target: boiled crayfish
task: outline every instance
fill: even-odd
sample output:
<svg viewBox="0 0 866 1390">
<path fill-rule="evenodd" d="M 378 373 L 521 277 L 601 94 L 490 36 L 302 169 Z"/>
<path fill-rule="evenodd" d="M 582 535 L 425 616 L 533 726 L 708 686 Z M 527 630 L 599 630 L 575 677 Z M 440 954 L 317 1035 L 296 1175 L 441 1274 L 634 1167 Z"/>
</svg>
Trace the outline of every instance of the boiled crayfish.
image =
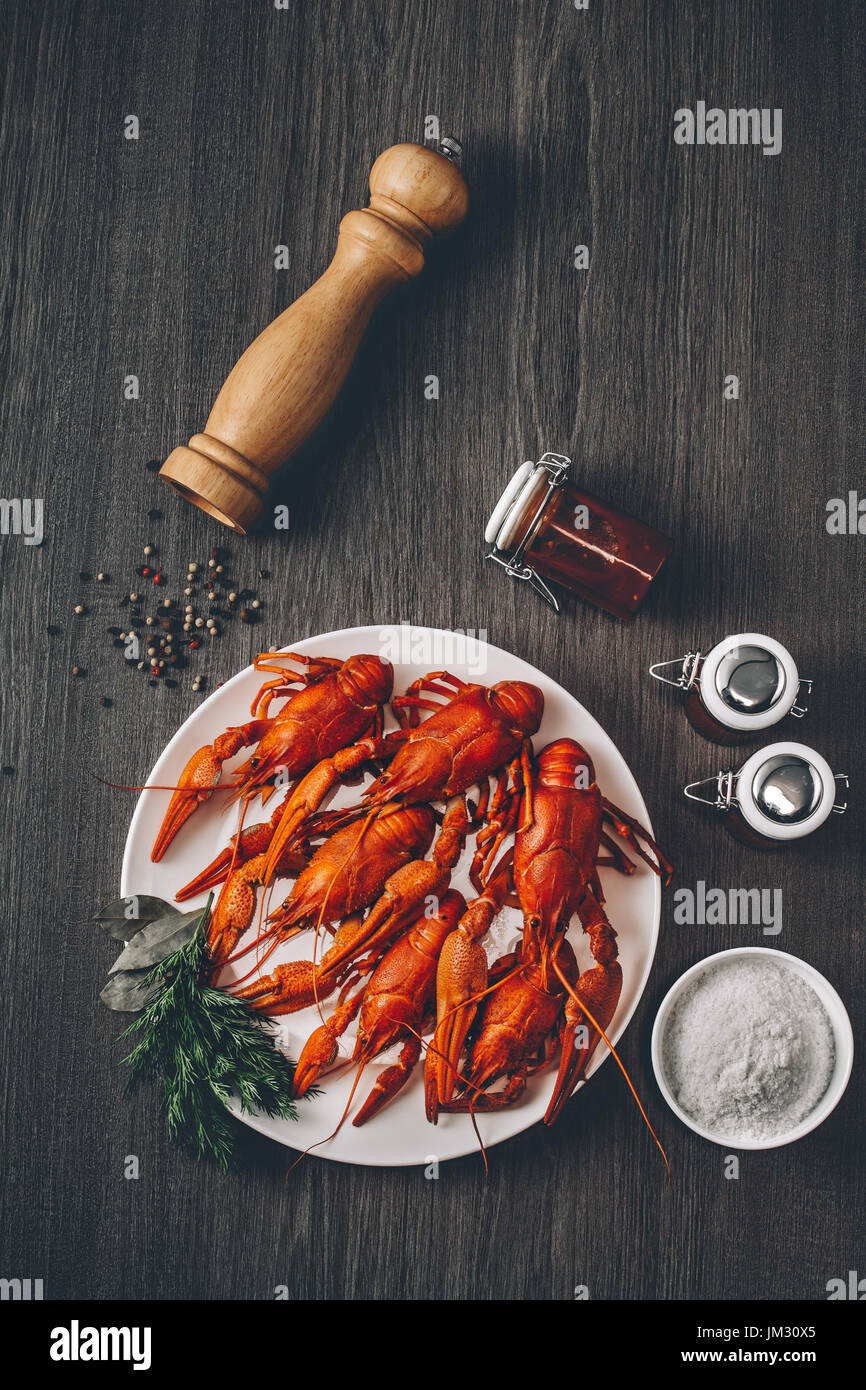
<svg viewBox="0 0 866 1390">
<path fill-rule="evenodd" d="M 434 672 L 414 682 L 404 694 L 391 701 L 402 728 L 383 738 L 368 738 L 323 760 L 296 786 L 269 849 L 269 870 L 275 871 L 284 848 L 304 828 L 336 781 L 354 775 L 367 761 L 393 759 L 391 765 L 362 794 L 367 805 L 375 808 L 395 799 L 406 804 L 444 800 L 464 793 L 477 784 L 481 791 L 475 819 L 488 815 L 501 821 L 507 817 L 513 800 L 507 795 L 508 779 L 515 776 L 521 761 L 527 762 L 529 740 L 540 726 L 544 705 L 542 691 L 526 682 L 506 681 L 490 687 L 469 684 L 446 672 Z M 412 726 L 413 715 L 421 708 L 434 711 L 422 723 Z M 497 774 L 497 792 L 488 808 L 489 777 Z M 430 697 L 434 695 L 445 699 L 444 705 Z"/>
<path fill-rule="evenodd" d="M 350 1061 L 359 1064 L 359 1077 L 364 1065 L 395 1042 L 401 1042 L 399 1059 L 381 1072 L 369 1096 L 352 1122 L 360 1127 L 405 1085 L 421 1054 L 423 1029 L 433 1019 L 436 970 L 442 943 L 454 929 L 466 905 L 462 895 L 450 889 L 439 899 L 437 912 L 421 914 L 405 934 L 388 949 L 364 986 L 340 1001 L 332 1016 L 310 1036 L 301 1054 L 295 1072 L 295 1092 L 300 1097 L 336 1059 L 338 1039 L 360 1011 L 356 1043 Z"/>
<path fill-rule="evenodd" d="M 615 1013 L 622 987 L 615 932 L 605 915 L 598 866 L 604 863 L 629 874 L 635 867 L 605 828 L 606 823 L 667 882 L 672 871 L 647 832 L 600 793 L 590 755 L 572 739 L 561 739 L 545 747 L 524 787 L 521 823 L 515 836 L 512 877 L 524 921 L 522 944 L 513 959 L 496 963 L 491 986 L 481 940 L 505 899 L 502 871 L 494 871 L 487 893 L 473 903 L 451 938 L 444 943 L 437 976 L 438 1025 L 424 1066 L 427 1116 L 435 1122 L 440 1109 L 480 1109 L 510 1103 L 521 1092 L 540 1046 L 564 1012 L 559 1070 L 545 1120 L 552 1123 L 575 1088 Z M 576 914 L 587 934 L 595 964 L 591 970 L 576 976 L 573 953 L 564 936 Z M 466 1041 L 470 1060 L 464 1095 L 455 1102 L 454 1092 Z M 495 1101 L 483 1090 L 503 1074 L 510 1078 Z M 512 1021 L 503 1032 L 502 1014 Z"/>
<path fill-rule="evenodd" d="M 232 788 L 240 795 L 264 791 L 277 775 L 291 782 L 317 763 L 371 731 L 381 734 L 384 705 L 393 690 L 393 667 L 374 655 L 359 655 L 342 662 L 329 658 L 306 658 L 290 653 L 262 653 L 255 659 L 256 670 L 277 670 L 280 675 L 262 685 L 251 706 L 252 721 L 232 728 L 193 754 L 182 773 L 153 846 L 152 861 L 160 861 L 176 835 L 200 804 L 208 800 L 221 778 L 223 763 L 251 744 L 257 745 L 248 760 L 238 770 Z M 208 886 L 214 881 L 213 866 L 189 887 L 186 897 L 198 893 L 209 873 Z M 306 669 L 299 672 L 273 665 L 276 657 L 303 663 Z M 273 699 L 289 696 L 275 718 L 264 718 Z"/>
<path fill-rule="evenodd" d="M 481 789 L 473 818 L 492 828 L 506 825 L 514 814 L 518 798 L 513 786 L 522 762 L 528 763 L 529 739 L 540 723 L 544 700 L 538 688 L 521 682 L 503 682 L 491 688 L 466 683 L 440 671 L 417 682 L 391 702 L 403 726 L 390 736 L 373 735 L 320 761 L 297 785 L 266 827 L 256 826 L 236 837 L 233 851 L 225 851 L 182 895 L 212 885 L 216 875 L 228 874 L 211 924 L 211 943 L 217 964 L 225 961 L 253 920 L 257 888 L 295 866 L 306 836 L 321 829 L 318 807 L 338 780 L 355 776 L 367 761 L 393 758 L 393 765 L 364 792 L 363 805 L 341 817 L 349 821 L 334 832 L 303 870 L 287 900 L 269 917 L 267 935 L 277 941 L 302 926 L 330 922 L 374 901 L 375 895 L 346 904 L 340 891 L 340 882 L 352 873 L 375 885 L 384 895 L 370 913 L 365 934 L 381 941 L 383 926 L 400 920 L 446 890 L 471 824 L 464 793 L 475 784 Z M 419 858 L 430 845 L 414 842 L 405 828 L 431 815 L 429 802 L 447 800 L 446 813 L 430 859 Z M 403 860 L 391 853 L 404 838 L 412 853 Z M 435 711 L 418 726 L 411 721 L 420 707 Z M 489 778 L 497 778 L 494 796 L 489 797 Z M 284 992 L 280 1000 L 290 1007 L 293 996 Z M 359 953 L 366 948 L 366 937 L 354 946 Z M 309 897 L 311 884 L 316 883 L 318 896 Z M 330 916 L 322 916 L 325 895 Z M 364 817 L 360 832 L 352 821 Z M 305 987 L 296 996 L 308 1001 Z M 442 706 L 430 696 L 446 697 Z"/>
<path fill-rule="evenodd" d="M 432 1122 L 442 1110 L 489 1111 L 515 1103 L 531 1075 L 560 1052 L 557 1075 L 545 1120 L 552 1123 L 579 1082 L 616 1012 L 623 983 L 614 930 L 605 913 L 599 866 L 634 873 L 627 848 L 667 879 L 671 869 L 646 831 L 603 796 L 588 752 L 570 738 L 551 743 L 533 761 L 531 740 L 542 722 L 543 693 L 529 683 L 470 684 L 444 671 L 428 673 L 390 701 L 400 727 L 384 734 L 382 709 L 392 693 L 390 664 L 368 655 L 339 662 L 316 658 L 299 674 L 268 665 L 265 653 L 257 665 L 277 672 L 252 702 L 253 721 L 229 731 L 189 760 L 153 850 L 158 859 L 198 803 L 207 799 L 220 779 L 223 761 L 253 742 L 257 747 L 230 784 L 238 796 L 269 795 L 274 779 L 290 781 L 286 795 L 267 822 L 238 831 L 228 848 L 177 895 L 183 897 L 224 882 L 208 931 L 215 969 L 267 943 L 259 965 L 279 943 L 307 928 L 316 930 L 313 958 L 285 963 L 249 983 L 246 976 L 226 986 L 263 1013 L 286 1014 L 325 1002 L 338 990 L 336 1006 L 306 1042 L 295 1075 L 299 1095 L 336 1062 L 340 1034 L 359 1020 L 352 1058 L 359 1072 L 386 1047 L 399 1043 L 399 1060 L 384 1070 L 353 1123 L 364 1123 L 404 1086 L 421 1053 L 423 1033 L 435 1010 L 435 1031 L 425 1061 L 425 1104 Z M 522 909 L 523 934 L 516 950 L 488 965 L 482 941 L 506 902 Z M 251 945 L 234 954 L 254 918 L 259 889 L 285 876 L 295 879 L 287 898 L 270 914 Z M 321 809 L 336 784 L 358 779 L 367 766 L 377 773 L 354 807 L 337 811 Z M 449 883 L 471 831 L 476 831 L 470 878 L 477 895 L 468 905 Z M 581 974 L 566 934 L 576 916 L 588 939 L 594 966 Z M 289 696 L 275 717 L 266 719 L 272 699 Z M 319 953 L 319 927 L 333 934 L 333 942 Z"/>
</svg>

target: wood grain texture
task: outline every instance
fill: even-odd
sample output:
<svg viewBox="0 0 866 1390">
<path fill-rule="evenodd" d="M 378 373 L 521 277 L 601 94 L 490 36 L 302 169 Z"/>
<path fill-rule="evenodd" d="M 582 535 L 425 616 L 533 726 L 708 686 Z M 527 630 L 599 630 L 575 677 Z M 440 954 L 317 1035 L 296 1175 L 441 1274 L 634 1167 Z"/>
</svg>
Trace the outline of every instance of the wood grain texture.
<svg viewBox="0 0 866 1390">
<path fill-rule="evenodd" d="M 1 19 L 8 61 L 2 97 L 2 495 L 45 498 L 46 543 L 0 538 L 1 759 L 18 770 L 3 779 L 3 1277 L 44 1277 L 46 1297 L 271 1298 L 276 1284 L 310 1298 L 568 1299 L 579 1283 L 595 1298 L 824 1298 L 827 1279 L 863 1266 L 864 1077 L 858 1061 L 845 1101 L 817 1133 L 787 1150 L 742 1156 L 739 1181 L 723 1179 L 723 1152 L 687 1133 L 666 1113 L 649 1068 L 649 1030 L 662 995 L 683 968 L 716 949 L 760 942 L 760 928 L 675 926 L 668 894 L 655 970 L 622 1052 L 672 1157 L 672 1187 L 614 1067 L 607 1066 L 551 1133 L 537 1128 L 492 1151 L 489 1179 L 474 1156 L 445 1166 L 436 1182 L 415 1171 L 358 1171 L 310 1158 L 286 1182 L 287 1153 L 250 1134 L 241 1181 L 198 1167 L 169 1147 L 154 1097 L 122 1101 L 116 1020 L 95 1001 L 112 950 L 87 918 L 115 890 L 133 798 L 92 780 L 139 781 L 196 700 L 189 687 L 150 690 L 106 648 L 107 599 L 76 623 L 79 569 L 129 573 L 151 537 L 172 577 L 226 538 L 221 527 L 172 495 L 144 465 L 196 430 L 243 346 L 328 265 L 341 213 L 363 203 L 370 159 L 398 139 L 421 139 L 427 113 L 462 140 L 472 203 L 468 219 L 377 312 L 339 403 L 279 488 L 292 530 L 229 542 L 238 572 L 269 568 L 259 629 L 230 628 L 205 659 L 213 683 L 233 673 L 260 647 L 358 623 L 398 620 L 477 630 L 558 678 L 603 722 L 634 770 L 681 885 L 781 887 L 785 925 L 773 944 L 809 959 L 840 989 L 859 1031 L 864 1004 L 862 752 L 864 538 L 826 535 L 825 502 L 863 484 L 863 6 L 851 3 L 602 4 L 578 13 L 567 0 L 309 0 L 279 12 L 262 0 L 11 4 Z M 749 627 L 786 642 L 817 686 L 804 736 L 856 780 L 853 811 L 792 852 L 762 855 L 740 846 L 680 797 L 684 781 L 716 771 L 725 756 L 690 730 L 674 697 L 647 679 L 648 663 Z M 678 551 L 644 614 L 630 627 L 575 602 L 559 618 L 481 559 L 483 523 L 509 470 L 548 447 L 572 454 L 582 483 L 676 537 Z M 783 108 L 783 152 L 674 145 L 672 112 L 697 102 Z M 741 400 L 723 403 L 725 374 L 740 376 Z M 123 401 L 125 374 L 140 376 L 141 399 Z M 276 244 L 292 247 L 290 270 L 274 272 Z M 124 1155 L 140 1156 L 141 1180 L 123 1179 Z M 572 268 L 577 243 L 590 246 L 590 272 Z M 128 113 L 141 118 L 140 140 L 122 138 Z M 440 376 L 440 400 L 424 399 L 426 375 Z"/>
</svg>

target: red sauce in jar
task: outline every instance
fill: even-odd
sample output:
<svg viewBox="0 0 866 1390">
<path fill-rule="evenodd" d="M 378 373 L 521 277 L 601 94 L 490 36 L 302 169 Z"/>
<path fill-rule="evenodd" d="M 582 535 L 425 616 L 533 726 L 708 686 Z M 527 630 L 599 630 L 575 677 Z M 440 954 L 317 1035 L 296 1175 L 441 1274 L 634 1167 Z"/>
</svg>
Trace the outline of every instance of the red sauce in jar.
<svg viewBox="0 0 866 1390">
<path fill-rule="evenodd" d="M 517 469 L 499 499 L 485 529 L 485 539 L 492 548 L 487 554 L 514 578 L 528 582 L 558 611 L 559 606 L 548 580 L 627 621 L 635 615 L 655 577 L 674 547 L 671 539 L 567 481 L 571 460 L 564 455 L 548 452 L 536 463 L 530 460 Z"/>
<path fill-rule="evenodd" d="M 661 533 L 567 482 L 554 491 L 545 508 L 537 528 L 524 553 L 527 562 L 542 576 L 577 594 L 618 617 L 628 620 L 634 617 L 656 576 L 673 549 L 673 542 Z"/>
<path fill-rule="evenodd" d="M 701 698 L 699 687 L 693 686 L 688 692 L 685 699 L 685 712 L 688 719 L 697 732 L 710 741 L 716 744 L 734 746 L 753 741 L 761 736 L 764 731 L 760 729 L 741 731 L 733 730 L 717 721 L 707 710 Z"/>
</svg>

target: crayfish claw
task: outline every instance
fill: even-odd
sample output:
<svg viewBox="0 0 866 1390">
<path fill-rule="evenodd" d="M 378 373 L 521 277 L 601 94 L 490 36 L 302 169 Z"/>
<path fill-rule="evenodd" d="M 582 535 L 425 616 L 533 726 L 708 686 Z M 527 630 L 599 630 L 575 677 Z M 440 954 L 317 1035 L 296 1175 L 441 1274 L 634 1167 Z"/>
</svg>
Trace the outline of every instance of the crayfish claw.
<svg viewBox="0 0 866 1390">
<path fill-rule="evenodd" d="M 543 1120 L 549 1126 L 554 1123 L 585 1073 L 601 1035 L 596 1024 L 606 1033 L 616 1011 L 622 989 L 622 971 L 618 961 L 614 960 L 608 963 L 596 965 L 580 977 L 574 989 L 575 998 L 570 994 L 566 1004 L 559 1066 L 553 1092 Z M 585 1002 L 594 1022 L 581 1007 L 581 1002 Z"/>
<path fill-rule="evenodd" d="M 317 999 L 325 999 L 335 986 L 324 984 L 313 962 L 297 961 L 280 964 L 270 975 L 264 976 L 239 989 L 231 989 L 235 998 L 240 998 L 257 1011 L 267 1014 L 276 1015 L 291 1013 L 315 1003 Z"/>
<path fill-rule="evenodd" d="M 199 805 L 208 800 L 220 779 L 223 761 L 215 755 L 213 744 L 197 750 L 189 760 L 181 775 L 177 789 L 173 793 L 151 853 L 152 862 L 159 862 L 177 834 Z"/>
<path fill-rule="evenodd" d="M 360 1127 L 379 1112 L 387 1102 L 391 1099 L 406 1085 L 420 1056 L 421 1042 L 417 1036 L 411 1036 L 403 1043 L 397 1062 L 383 1069 L 370 1093 L 352 1122 L 354 1127 Z"/>
<path fill-rule="evenodd" d="M 303 1096 L 316 1081 L 321 1074 L 334 1064 L 337 1056 L 339 1038 L 357 1014 L 363 999 L 365 986 L 337 1007 L 329 1019 L 313 1032 L 303 1048 L 295 1068 L 294 1081 L 294 1093 L 297 1098 Z"/>
<path fill-rule="evenodd" d="M 466 1038 L 477 1011 L 477 1003 L 487 984 L 487 957 L 479 941 L 473 940 L 459 928 L 447 937 L 442 949 L 437 970 L 437 1026 L 425 1061 L 425 1094 L 428 1119 L 435 1123 L 437 1107 L 451 1101 L 458 1077 L 458 1067 Z"/>
</svg>

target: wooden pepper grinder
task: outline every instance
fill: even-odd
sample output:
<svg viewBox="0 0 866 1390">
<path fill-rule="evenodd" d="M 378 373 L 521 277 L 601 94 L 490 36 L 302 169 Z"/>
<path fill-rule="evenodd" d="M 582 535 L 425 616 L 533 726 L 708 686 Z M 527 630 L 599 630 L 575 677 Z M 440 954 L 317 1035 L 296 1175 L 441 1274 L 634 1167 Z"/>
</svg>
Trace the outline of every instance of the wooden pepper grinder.
<svg viewBox="0 0 866 1390">
<path fill-rule="evenodd" d="M 458 142 L 445 138 L 437 149 L 406 143 L 390 147 L 375 161 L 370 174 L 370 207 L 350 212 L 342 219 L 336 253 L 325 273 L 258 336 L 236 363 L 216 399 L 204 429 L 170 454 L 159 473 L 166 482 L 203 510 L 237 532 L 246 533 L 261 516 L 271 477 L 314 432 L 338 395 L 372 313 L 388 290 L 423 270 L 425 244 L 434 234 L 454 227 L 464 218 L 468 204 L 468 188 L 456 164 L 461 152 Z"/>
</svg>

